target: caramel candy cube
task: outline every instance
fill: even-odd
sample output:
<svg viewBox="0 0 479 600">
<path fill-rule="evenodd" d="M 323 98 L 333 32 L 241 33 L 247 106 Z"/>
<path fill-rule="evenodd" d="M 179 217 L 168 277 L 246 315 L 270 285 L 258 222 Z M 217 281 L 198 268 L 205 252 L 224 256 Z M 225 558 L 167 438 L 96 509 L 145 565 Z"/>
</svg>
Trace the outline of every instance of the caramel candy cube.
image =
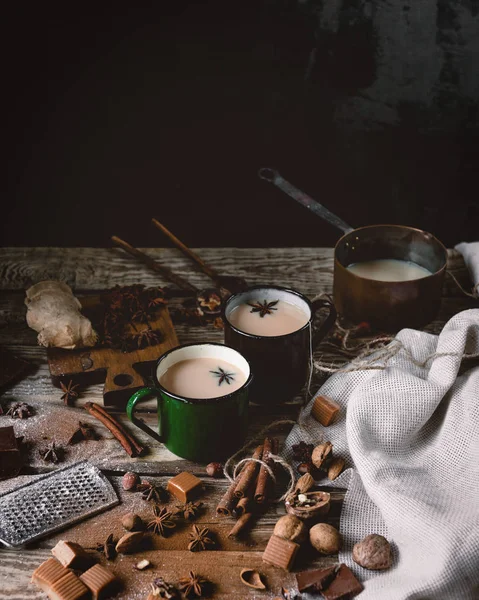
<svg viewBox="0 0 479 600">
<path fill-rule="evenodd" d="M 54 558 L 50 558 L 44 562 L 33 572 L 31 581 L 42 590 L 48 592 L 53 584 L 67 574 L 68 570 L 63 566 Z"/>
<path fill-rule="evenodd" d="M 277 536 L 273 534 L 270 539 L 264 552 L 262 558 L 264 562 L 283 568 L 289 571 L 292 567 L 294 560 L 299 549 L 299 545 L 295 543 Z"/>
<path fill-rule="evenodd" d="M 167 486 L 167 490 L 175 496 L 180 502 L 184 503 L 188 502 L 197 496 L 202 490 L 202 480 L 188 472 L 183 472 L 169 480 Z"/>
<path fill-rule="evenodd" d="M 70 570 L 67 574 L 53 584 L 47 594 L 51 600 L 86 600 L 91 598 L 90 592 L 83 582 L 74 574 Z"/>
<path fill-rule="evenodd" d="M 332 424 L 336 419 L 340 411 L 340 407 L 339 404 L 327 396 L 318 396 L 315 400 L 312 407 L 311 414 L 320 424 L 326 427 Z"/>
<path fill-rule="evenodd" d="M 107 569 L 99 564 L 96 564 L 80 576 L 81 581 L 86 585 L 91 592 L 93 600 L 101 600 L 115 594 L 119 587 L 119 581 L 116 576 Z"/>
<path fill-rule="evenodd" d="M 74 569 L 83 570 L 89 568 L 94 563 L 94 559 L 89 555 L 86 552 L 83 547 L 76 543 L 62 540 L 60 540 L 52 550 L 52 553 L 63 566 Z"/>
<path fill-rule="evenodd" d="M 332 583 L 325 589 L 321 591 L 325 599 L 326 600 L 348 600 L 359 593 L 363 590 L 363 586 L 357 579 L 349 568 L 345 564 L 341 564 Z"/>
</svg>

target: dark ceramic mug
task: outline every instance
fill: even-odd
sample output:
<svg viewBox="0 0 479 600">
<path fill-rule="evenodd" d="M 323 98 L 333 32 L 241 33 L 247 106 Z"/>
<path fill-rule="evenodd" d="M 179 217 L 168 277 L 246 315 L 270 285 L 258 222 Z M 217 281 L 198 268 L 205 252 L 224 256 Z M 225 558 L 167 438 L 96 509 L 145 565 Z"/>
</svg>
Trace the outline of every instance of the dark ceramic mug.
<svg viewBox="0 0 479 600">
<path fill-rule="evenodd" d="M 197 462 L 207 462 L 220 460 L 230 455 L 242 445 L 246 436 L 249 390 L 252 379 L 251 370 L 247 360 L 236 350 L 222 344 L 212 343 L 186 344 L 168 351 L 158 359 L 153 377 L 156 387 L 145 387 L 133 394 L 128 402 L 126 411 L 129 419 L 141 429 L 159 441 L 163 442 L 168 449 L 178 456 Z M 240 388 L 226 395 L 209 398 L 189 398 L 174 393 L 160 384 L 160 379 L 169 368 L 181 361 L 195 358 L 218 358 L 232 364 L 245 374 L 247 380 Z M 135 416 L 136 404 L 152 396 L 158 396 L 158 433 Z"/>
<path fill-rule="evenodd" d="M 284 402 L 291 399 L 300 392 L 307 380 L 309 372 L 312 352 L 316 346 L 325 336 L 335 323 L 337 314 L 334 305 L 328 299 L 319 299 L 311 303 L 305 296 L 293 289 L 270 285 L 258 285 L 233 295 L 228 298 L 223 307 L 222 316 L 224 323 L 225 343 L 239 351 L 250 363 L 254 379 L 250 394 L 251 401 L 260 404 L 272 404 Z M 232 311 L 241 304 L 264 300 L 271 302 L 278 300 L 295 305 L 305 313 L 307 320 L 306 324 L 293 332 L 282 335 L 268 336 L 246 333 L 232 324 L 228 318 Z M 329 311 L 323 322 L 313 331 L 313 322 L 316 312 L 324 307 Z"/>
</svg>

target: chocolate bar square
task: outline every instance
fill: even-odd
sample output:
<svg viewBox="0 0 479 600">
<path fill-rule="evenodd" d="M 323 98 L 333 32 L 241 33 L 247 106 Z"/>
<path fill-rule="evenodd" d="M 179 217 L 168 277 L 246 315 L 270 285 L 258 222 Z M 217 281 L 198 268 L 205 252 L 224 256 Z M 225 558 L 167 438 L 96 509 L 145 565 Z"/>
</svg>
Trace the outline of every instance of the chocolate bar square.
<svg viewBox="0 0 479 600">
<path fill-rule="evenodd" d="M 63 566 L 54 558 L 50 558 L 44 562 L 32 573 L 32 582 L 43 591 L 48 592 L 51 586 L 57 581 L 67 574 L 68 570 Z"/>
<path fill-rule="evenodd" d="M 111 571 L 99 564 L 96 564 L 80 576 L 80 580 L 88 587 L 92 594 L 93 600 L 102 600 L 114 594 L 119 588 L 120 583 L 118 579 Z"/>
<path fill-rule="evenodd" d="M 90 598 L 90 592 L 86 586 L 76 575 L 69 571 L 69 572 L 53 584 L 47 594 L 51 600 L 86 600 Z"/>
<path fill-rule="evenodd" d="M 332 583 L 326 589 L 321 592 L 326 600 L 346 600 L 360 593 L 363 589 L 362 585 L 356 578 L 350 569 L 345 564 L 341 564 Z"/>
<path fill-rule="evenodd" d="M 262 558 L 264 562 L 289 570 L 291 569 L 294 562 L 294 560 L 299 549 L 299 545 L 291 541 L 279 537 L 273 534 L 270 539 L 264 552 Z"/>
<path fill-rule="evenodd" d="M 83 547 L 76 543 L 62 540 L 60 540 L 52 550 L 52 553 L 63 566 L 74 569 L 80 570 L 84 570 L 90 567 L 95 561 L 91 556 L 87 554 Z"/>
<path fill-rule="evenodd" d="M 307 590 L 312 591 L 319 592 L 328 587 L 331 582 L 334 578 L 337 569 L 337 565 L 323 569 L 319 569 L 301 572 L 296 574 L 297 583 L 299 592 L 303 592 Z"/>
<path fill-rule="evenodd" d="M 0 428 L 0 479 L 17 475 L 23 464 L 23 460 L 19 446 L 19 442 L 15 436 L 14 427 L 12 426 Z"/>
<path fill-rule="evenodd" d="M 326 427 L 332 424 L 337 418 L 340 411 L 340 405 L 329 397 L 319 395 L 314 402 L 311 411 L 311 415 L 322 425 Z"/>
<path fill-rule="evenodd" d="M 175 496 L 180 502 L 184 503 L 188 502 L 197 496 L 202 490 L 202 480 L 188 472 L 183 472 L 168 481 L 167 490 Z"/>
</svg>

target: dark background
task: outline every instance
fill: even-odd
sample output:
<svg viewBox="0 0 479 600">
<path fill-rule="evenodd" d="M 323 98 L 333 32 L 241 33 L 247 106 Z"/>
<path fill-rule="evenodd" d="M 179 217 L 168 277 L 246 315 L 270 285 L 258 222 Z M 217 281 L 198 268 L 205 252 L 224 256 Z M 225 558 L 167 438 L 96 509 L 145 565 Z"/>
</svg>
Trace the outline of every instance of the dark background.
<svg viewBox="0 0 479 600">
<path fill-rule="evenodd" d="M 284 176 L 354 226 L 385 222 L 413 225 L 433 232 L 448 246 L 478 237 L 479 219 L 477 180 L 479 161 L 479 2 L 470 0 L 259 0 L 250 3 L 208 2 L 53 3 L 14 3 L 6 13 L 4 89 L 9 106 L 6 110 L 9 176 L 1 230 L 2 246 L 109 246 L 112 233 L 138 246 L 168 246 L 167 240 L 149 222 L 156 216 L 190 246 L 332 246 L 341 234 L 257 176 L 258 167 L 275 166 Z"/>
</svg>

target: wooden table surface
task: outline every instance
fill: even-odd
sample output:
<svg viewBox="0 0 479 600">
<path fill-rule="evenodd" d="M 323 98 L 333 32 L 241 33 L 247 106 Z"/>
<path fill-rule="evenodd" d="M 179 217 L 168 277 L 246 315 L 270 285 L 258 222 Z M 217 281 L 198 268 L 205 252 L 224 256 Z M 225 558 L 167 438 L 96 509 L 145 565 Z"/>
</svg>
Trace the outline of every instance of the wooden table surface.
<svg viewBox="0 0 479 600">
<path fill-rule="evenodd" d="M 135 428 L 135 436 L 151 450 L 144 458 L 130 459 L 109 432 L 81 408 L 86 401 L 102 402 L 102 384 L 85 389 L 74 407 L 65 407 L 61 399 L 61 392 L 51 384 L 44 348 L 36 344 L 36 333 L 26 325 L 24 300 L 26 288 L 36 282 L 47 279 L 60 279 L 69 284 L 77 295 L 108 289 L 114 286 L 141 283 L 147 286 L 167 285 L 157 274 L 117 249 L 73 248 L 0 248 L 1 287 L 0 314 L 0 344 L 34 364 L 35 368 L 30 375 L 3 392 L 1 399 L 4 405 L 12 401 L 23 401 L 35 407 L 35 415 L 25 421 L 0 415 L 0 426 L 15 425 L 16 435 L 22 435 L 30 450 L 24 473 L 18 477 L 0 482 L 0 494 L 56 467 L 47 465 L 38 456 L 38 447 L 53 438 L 60 444 L 66 443 L 79 419 L 93 425 L 102 435 L 101 440 L 85 442 L 69 448 L 63 466 L 86 458 L 103 470 L 114 484 L 122 500 L 119 506 L 20 551 L 0 549 L 0 599 L 47 598 L 29 582 L 33 570 L 50 555 L 50 549 L 60 539 L 69 539 L 90 546 L 103 541 L 111 531 L 118 537 L 123 531 L 119 521 L 123 513 L 133 510 L 148 519 L 152 507 L 136 494 L 124 492 L 120 486 L 121 475 L 128 470 L 134 470 L 151 480 L 166 483 L 169 477 L 183 470 L 189 470 L 202 478 L 205 484 L 204 502 L 205 510 L 197 522 L 210 527 L 219 543 L 214 551 L 191 553 L 186 550 L 188 528 L 182 528 L 166 541 L 156 539 L 154 548 L 140 555 L 151 560 L 153 569 L 136 573 L 132 568 L 139 555 L 121 556 L 109 564 L 124 582 L 125 588 L 119 598 L 137 599 L 146 598 L 151 581 L 160 574 L 168 581 L 175 582 L 191 570 L 197 571 L 215 583 L 214 597 L 220 599 L 273 598 L 281 595 L 281 585 L 288 587 L 294 576 L 262 563 L 261 556 L 276 521 L 284 511 L 283 505 L 273 505 L 259 521 L 250 534 L 240 541 L 227 539 L 227 533 L 234 521 L 218 518 L 215 513 L 216 503 L 228 484 L 224 479 L 215 480 L 205 476 L 204 465 L 190 463 L 174 456 L 161 445 Z M 317 248 L 251 249 L 222 248 L 218 249 L 198 249 L 198 253 L 220 272 L 244 276 L 250 284 L 271 283 L 294 287 L 311 298 L 321 292 L 332 293 L 333 250 Z M 465 296 L 450 278 L 446 277 L 441 308 L 437 319 L 425 329 L 436 334 L 448 319 L 461 310 L 477 306 L 477 302 Z M 252 407 L 249 432 L 251 438 L 270 422 L 280 419 L 296 419 L 301 405 L 301 397 L 275 408 Z M 199 287 L 207 287 L 211 282 L 203 275 L 195 271 L 190 262 L 175 249 L 145 249 L 148 253 Z M 214 328 L 177 324 L 179 343 L 201 341 L 223 341 L 223 331 Z M 238 578 L 242 567 L 258 568 L 265 576 L 269 590 L 261 593 L 245 587 Z M 472 286 L 460 254 L 452 250 L 449 254 L 449 268 L 467 290 Z M 297 563 L 298 570 L 335 563 L 335 556 L 319 559 L 305 553 Z M 345 360 L 329 345 L 325 343 L 317 348 L 315 356 L 329 362 Z M 329 522 L 338 524 L 343 492 L 334 489 L 332 509 Z"/>
</svg>

